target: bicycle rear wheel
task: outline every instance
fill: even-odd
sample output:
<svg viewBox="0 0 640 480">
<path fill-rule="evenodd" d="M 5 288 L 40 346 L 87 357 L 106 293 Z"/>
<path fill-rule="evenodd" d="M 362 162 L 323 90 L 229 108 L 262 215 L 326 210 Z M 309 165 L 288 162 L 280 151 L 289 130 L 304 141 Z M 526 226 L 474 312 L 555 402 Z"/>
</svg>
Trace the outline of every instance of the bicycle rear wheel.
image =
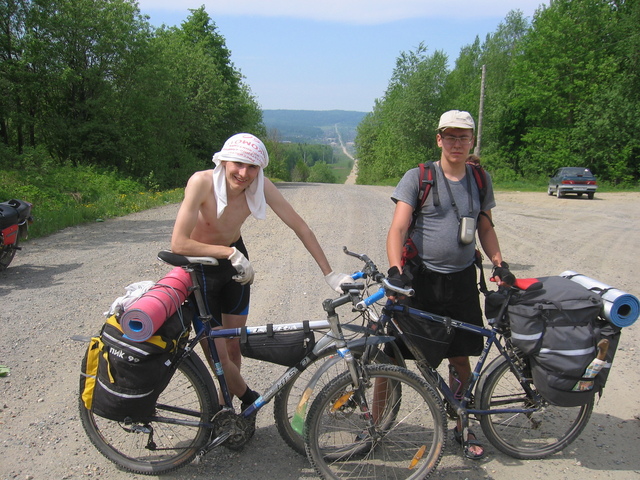
<svg viewBox="0 0 640 480">
<path fill-rule="evenodd" d="M 424 379 L 401 367 L 390 365 L 370 365 L 363 368 L 364 381 L 359 389 L 354 388 L 350 374 L 346 372 L 337 377 L 321 392 L 313 403 L 307 417 L 305 432 L 307 454 L 316 471 L 325 479 L 346 478 L 366 478 L 423 479 L 435 470 L 442 456 L 446 438 L 446 419 L 443 405 L 433 388 Z M 372 413 L 375 424 L 373 433 L 369 429 L 368 412 Z M 386 395 L 381 394 L 380 384 L 386 385 Z M 361 392 L 366 404 L 360 404 Z"/>
<path fill-rule="evenodd" d="M 156 405 L 156 417 L 152 421 L 127 423 L 109 420 L 98 416 L 86 408 L 80 398 L 80 417 L 84 428 L 93 445 L 107 458 L 124 469 L 139 474 L 159 474 L 173 471 L 190 462 L 210 437 L 211 431 L 206 425 L 211 419 L 217 409 L 217 399 L 214 392 L 210 392 L 191 359 L 181 362 L 167 387 L 160 396 Z"/>
<path fill-rule="evenodd" d="M 536 409 L 532 413 L 502 413 L 483 415 L 480 419 L 482 430 L 489 441 L 503 453 L 518 459 L 540 459 L 562 450 L 579 436 L 588 423 L 593 407 L 594 401 L 578 407 L 561 407 L 550 404 L 543 400 L 537 403 L 527 395 L 517 378 L 510 369 L 510 363 L 504 357 L 479 386 L 475 396 L 479 401 L 479 408 L 483 410 L 496 409 L 519 408 Z M 530 382 L 531 387 L 535 392 L 535 386 Z"/>
<path fill-rule="evenodd" d="M 321 390 L 334 378 L 345 371 L 346 367 L 344 360 L 337 354 L 334 347 L 313 361 L 304 371 L 299 373 L 286 385 L 279 391 L 274 400 L 274 418 L 277 429 L 283 439 L 293 450 L 302 455 L 306 454 L 303 435 L 304 423 L 308 408 Z M 359 350 L 354 348 L 351 353 L 357 358 L 362 359 L 363 363 L 392 363 L 391 359 L 381 350 L 382 346 L 373 345 Z"/>
</svg>

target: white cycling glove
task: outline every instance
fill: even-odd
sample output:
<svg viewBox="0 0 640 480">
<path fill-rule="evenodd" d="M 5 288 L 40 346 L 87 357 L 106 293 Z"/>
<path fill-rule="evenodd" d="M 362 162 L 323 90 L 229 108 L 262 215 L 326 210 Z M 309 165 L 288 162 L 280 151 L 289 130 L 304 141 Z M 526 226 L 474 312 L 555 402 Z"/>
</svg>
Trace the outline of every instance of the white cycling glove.
<svg viewBox="0 0 640 480">
<path fill-rule="evenodd" d="M 332 271 L 324 277 L 328 285 L 334 290 L 339 293 L 344 293 L 340 287 L 343 283 L 353 283 L 353 280 L 351 276 L 343 273 L 338 273 Z"/>
<path fill-rule="evenodd" d="M 253 282 L 254 274 L 254 270 L 249 261 L 237 248 L 233 247 L 233 252 L 228 258 L 233 266 L 237 272 L 232 278 L 239 283 L 243 284 L 250 284 Z"/>
</svg>

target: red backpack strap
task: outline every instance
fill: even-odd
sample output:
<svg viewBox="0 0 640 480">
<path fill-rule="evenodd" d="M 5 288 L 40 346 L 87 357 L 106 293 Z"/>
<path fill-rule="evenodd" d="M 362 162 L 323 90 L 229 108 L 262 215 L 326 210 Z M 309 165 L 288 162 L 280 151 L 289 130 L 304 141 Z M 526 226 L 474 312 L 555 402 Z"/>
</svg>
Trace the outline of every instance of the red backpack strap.
<svg viewBox="0 0 640 480">
<path fill-rule="evenodd" d="M 470 167 L 479 190 L 480 202 L 482 204 L 486 195 L 487 189 L 486 173 L 480 164 L 470 162 L 466 162 Z"/>
<path fill-rule="evenodd" d="M 414 210 L 414 216 L 416 216 L 418 211 L 422 208 L 427 198 L 432 187 L 434 187 L 434 196 L 438 190 L 435 186 L 433 162 L 428 162 L 419 164 L 420 170 L 419 190 L 417 207 Z M 439 198 L 437 204 L 436 204 L 434 199 L 434 204 L 439 205 Z"/>
</svg>

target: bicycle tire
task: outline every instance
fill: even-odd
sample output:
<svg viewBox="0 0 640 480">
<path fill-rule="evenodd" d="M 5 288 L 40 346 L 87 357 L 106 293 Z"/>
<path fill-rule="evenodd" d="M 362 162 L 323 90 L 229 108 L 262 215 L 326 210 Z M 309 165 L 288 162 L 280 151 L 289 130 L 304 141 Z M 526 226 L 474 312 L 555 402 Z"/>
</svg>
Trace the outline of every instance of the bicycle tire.
<svg viewBox="0 0 640 480">
<path fill-rule="evenodd" d="M 301 455 L 306 455 L 305 444 L 302 433 L 308 408 L 321 390 L 338 375 L 346 370 L 345 362 L 338 356 L 335 347 L 326 351 L 315 360 L 303 371 L 296 374 L 291 381 L 280 390 L 274 400 L 274 419 L 278 432 L 288 446 Z M 392 363 L 392 361 L 376 344 L 365 348 L 370 352 L 374 352 L 372 358 L 365 359 L 365 363 Z M 321 369 L 326 369 L 320 375 L 314 388 L 307 391 L 307 387 L 311 379 Z M 357 358 L 361 358 L 365 350 L 352 349 L 352 354 Z M 398 350 L 396 358 L 402 358 Z M 326 362 L 333 362 L 335 357 L 335 363 L 330 364 Z M 305 400 L 301 403 L 303 396 Z"/>
<path fill-rule="evenodd" d="M 480 381 L 476 395 L 481 410 L 488 410 L 492 408 L 524 407 L 528 408 L 537 407 L 535 413 L 510 413 L 483 415 L 479 418 L 484 435 L 501 452 L 518 459 L 539 459 L 547 457 L 562 450 L 576 439 L 587 425 L 594 405 L 593 399 L 587 404 L 577 407 L 562 407 L 553 405 L 543 400 L 537 403 L 530 399 L 510 367 L 510 363 L 503 357 L 493 367 L 484 380 Z M 530 386 L 535 392 L 535 386 L 529 381 Z"/>
<path fill-rule="evenodd" d="M 86 408 L 80 398 L 80 416 L 83 427 L 93 445 L 108 459 L 125 470 L 139 474 L 154 475 L 173 471 L 189 463 L 206 443 L 211 435 L 211 429 L 206 426 L 218 408 L 217 395 L 210 390 L 192 359 L 188 358 L 181 362 L 167 387 L 160 396 L 156 405 L 156 420 L 127 424 L 110 420 L 98 416 Z M 196 421 L 195 425 L 189 426 L 179 422 L 185 420 Z M 160 416 L 168 420 L 164 421 L 158 420 Z"/>
<path fill-rule="evenodd" d="M 446 441 L 446 416 L 442 402 L 433 387 L 422 378 L 402 367 L 391 365 L 382 364 L 363 367 L 365 405 L 359 405 L 350 374 L 346 372 L 337 377 L 321 391 L 311 406 L 306 420 L 305 439 L 308 458 L 318 474 L 324 479 L 351 478 L 365 478 L 422 479 L 428 477 L 437 467 L 442 457 Z M 382 416 L 378 415 L 374 436 L 370 435 L 363 411 L 375 412 L 374 387 L 380 380 L 391 386 L 382 405 Z"/>
</svg>

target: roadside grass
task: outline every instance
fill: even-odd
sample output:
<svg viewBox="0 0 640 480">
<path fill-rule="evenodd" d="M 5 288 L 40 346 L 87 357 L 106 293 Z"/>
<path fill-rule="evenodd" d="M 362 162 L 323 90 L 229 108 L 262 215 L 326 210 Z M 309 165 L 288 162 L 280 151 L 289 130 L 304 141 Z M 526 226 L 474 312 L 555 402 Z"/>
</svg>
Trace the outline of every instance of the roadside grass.
<svg viewBox="0 0 640 480">
<path fill-rule="evenodd" d="M 25 164 L 21 170 L 0 170 L 0 202 L 15 198 L 33 203 L 32 216 L 34 221 L 29 230 L 30 238 L 36 238 L 45 236 L 68 227 L 84 223 L 99 221 L 149 209 L 160 205 L 181 202 L 184 189 L 177 189 L 166 191 L 152 191 L 139 182 L 129 179 L 123 179 L 114 171 L 99 170 L 92 167 L 39 165 L 38 169 Z"/>
</svg>

